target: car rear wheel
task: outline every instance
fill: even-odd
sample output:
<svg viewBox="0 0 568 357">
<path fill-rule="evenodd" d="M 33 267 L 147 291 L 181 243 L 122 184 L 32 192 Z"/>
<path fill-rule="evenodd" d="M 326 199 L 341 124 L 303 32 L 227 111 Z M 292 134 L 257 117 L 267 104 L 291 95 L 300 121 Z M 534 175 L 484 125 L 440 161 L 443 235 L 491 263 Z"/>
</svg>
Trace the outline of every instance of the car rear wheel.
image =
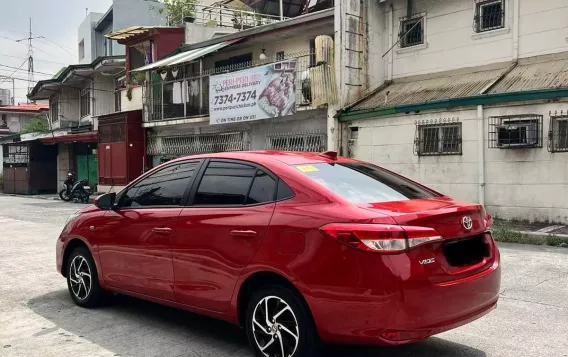
<svg viewBox="0 0 568 357">
<path fill-rule="evenodd" d="M 296 293 L 282 286 L 269 286 L 255 293 L 249 303 L 246 315 L 246 323 L 245 327 L 250 346 L 258 357 L 297 357 L 318 356 L 320 344 L 318 335 L 310 313 L 306 305 Z"/>
<path fill-rule="evenodd" d="M 94 307 L 99 305 L 102 301 L 104 292 L 100 286 L 98 280 L 98 276 L 95 263 L 88 249 L 84 247 L 79 247 L 74 249 L 69 258 L 67 264 L 67 268 L 66 272 L 68 288 L 72 298 L 77 305 L 84 307 Z"/>
</svg>

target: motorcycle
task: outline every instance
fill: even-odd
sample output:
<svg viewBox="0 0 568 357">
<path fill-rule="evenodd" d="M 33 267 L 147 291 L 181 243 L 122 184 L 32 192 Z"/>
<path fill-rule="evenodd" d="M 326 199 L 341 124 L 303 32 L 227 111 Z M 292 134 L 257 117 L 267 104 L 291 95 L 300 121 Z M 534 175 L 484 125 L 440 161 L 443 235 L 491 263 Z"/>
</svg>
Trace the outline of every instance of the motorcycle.
<svg viewBox="0 0 568 357">
<path fill-rule="evenodd" d="M 62 190 L 59 193 L 61 200 L 68 202 L 72 200 L 77 203 L 77 202 L 88 203 L 91 195 L 92 194 L 90 186 L 88 184 L 88 180 L 84 179 L 77 182 L 75 182 L 75 178 L 71 172 L 69 172 L 65 181 L 64 182 Z"/>
</svg>

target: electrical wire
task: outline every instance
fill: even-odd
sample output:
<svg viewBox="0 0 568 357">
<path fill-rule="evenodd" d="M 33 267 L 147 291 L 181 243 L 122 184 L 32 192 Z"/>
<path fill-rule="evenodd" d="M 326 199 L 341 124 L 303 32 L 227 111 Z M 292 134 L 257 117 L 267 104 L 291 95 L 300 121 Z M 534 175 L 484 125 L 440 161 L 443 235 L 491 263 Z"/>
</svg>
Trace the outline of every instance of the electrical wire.
<svg viewBox="0 0 568 357">
<path fill-rule="evenodd" d="M 6 77 L 9 78 L 10 78 L 19 70 L 27 63 L 28 59 L 26 59 L 19 67 L 8 76 L 2 76 L 4 77 L 1 81 L 0 79 L 0 83 L 7 81 Z"/>
<path fill-rule="evenodd" d="M 34 56 L 34 62 L 42 62 L 56 64 L 68 66 L 70 64 L 68 63 L 56 62 L 52 61 L 36 59 Z M 2 56 L 20 59 L 24 59 L 24 57 L 11 55 L 2 53 L 0 53 L 0 56 Z M 27 58 L 25 58 L 26 60 L 27 62 Z"/>
<path fill-rule="evenodd" d="M 0 67 L 4 67 L 13 69 L 20 70 L 16 67 L 10 66 L 2 64 L 0 64 Z M 34 75 L 35 73 L 39 74 L 43 74 L 46 75 L 53 76 L 53 74 L 47 73 L 46 72 L 34 71 Z"/>
</svg>

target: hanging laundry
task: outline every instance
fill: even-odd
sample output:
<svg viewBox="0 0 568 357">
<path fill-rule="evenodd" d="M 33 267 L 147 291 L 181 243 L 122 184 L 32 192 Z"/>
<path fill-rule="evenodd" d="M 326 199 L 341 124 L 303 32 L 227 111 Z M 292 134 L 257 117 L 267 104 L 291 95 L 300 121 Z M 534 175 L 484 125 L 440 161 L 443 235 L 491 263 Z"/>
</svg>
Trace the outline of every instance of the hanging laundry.
<svg viewBox="0 0 568 357">
<path fill-rule="evenodd" d="M 180 82 L 175 82 L 173 83 L 172 94 L 172 103 L 175 104 L 181 104 L 183 103 L 182 94 L 182 83 Z"/>
</svg>

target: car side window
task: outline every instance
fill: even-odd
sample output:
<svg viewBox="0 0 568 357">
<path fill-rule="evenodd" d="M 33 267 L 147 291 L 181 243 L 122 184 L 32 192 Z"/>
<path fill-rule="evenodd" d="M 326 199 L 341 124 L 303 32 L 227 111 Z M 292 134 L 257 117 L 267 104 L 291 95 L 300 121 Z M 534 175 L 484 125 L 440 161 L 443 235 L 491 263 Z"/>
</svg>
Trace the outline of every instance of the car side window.
<svg viewBox="0 0 568 357">
<path fill-rule="evenodd" d="M 256 168 L 245 164 L 229 162 L 221 162 L 211 161 L 204 173 L 194 198 L 193 205 L 243 205 L 256 172 Z"/>
<path fill-rule="evenodd" d="M 294 197 L 295 193 L 289 188 L 289 186 L 280 179 L 278 183 L 277 191 L 277 195 L 276 199 L 279 201 L 287 199 Z"/>
<path fill-rule="evenodd" d="M 127 190 L 121 201 L 120 207 L 136 208 L 154 206 L 179 206 L 190 181 L 199 165 L 197 160 L 192 162 L 184 162 L 172 165 L 158 171 L 143 179 Z"/>
<path fill-rule="evenodd" d="M 274 201 L 275 192 L 276 186 L 276 181 L 269 175 L 265 172 L 261 170 L 257 170 L 255 177 L 246 201 L 246 204 L 257 204 L 270 202 Z"/>
</svg>

